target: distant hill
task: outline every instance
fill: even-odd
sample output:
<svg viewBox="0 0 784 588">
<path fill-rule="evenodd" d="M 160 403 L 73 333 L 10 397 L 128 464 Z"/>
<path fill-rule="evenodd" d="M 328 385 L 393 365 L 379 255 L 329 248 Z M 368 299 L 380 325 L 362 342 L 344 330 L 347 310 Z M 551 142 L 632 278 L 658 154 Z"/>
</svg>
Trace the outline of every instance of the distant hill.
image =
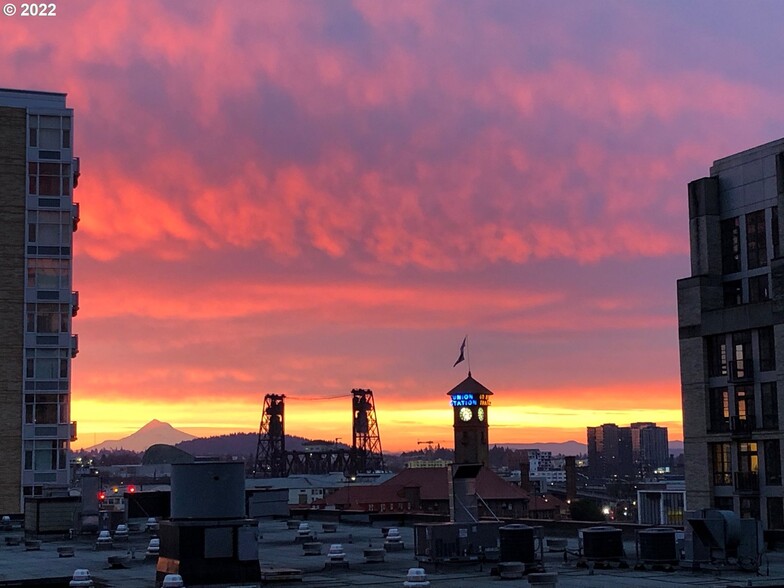
<svg viewBox="0 0 784 588">
<path fill-rule="evenodd" d="M 154 419 L 132 434 L 117 440 L 110 440 L 85 448 L 85 451 L 94 451 L 123 449 L 138 452 L 142 452 L 151 446 L 157 444 L 166 444 L 173 445 L 182 441 L 195 438 L 195 436 L 176 429 L 168 423 Z"/>
<path fill-rule="evenodd" d="M 251 456 L 255 458 L 258 440 L 258 433 L 235 433 L 231 434 L 200 438 L 194 438 L 177 443 L 176 447 L 196 456 Z M 310 444 L 314 442 L 301 437 L 285 435 L 285 446 L 287 451 L 301 451 L 306 444 Z M 342 443 L 339 447 L 346 448 Z"/>
</svg>

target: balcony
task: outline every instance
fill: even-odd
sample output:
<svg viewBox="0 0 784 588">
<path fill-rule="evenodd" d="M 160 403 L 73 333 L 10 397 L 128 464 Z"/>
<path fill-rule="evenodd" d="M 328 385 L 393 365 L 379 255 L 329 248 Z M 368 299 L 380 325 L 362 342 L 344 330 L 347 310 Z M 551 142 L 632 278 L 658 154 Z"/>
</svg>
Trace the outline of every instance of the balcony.
<svg viewBox="0 0 784 588">
<path fill-rule="evenodd" d="M 77 440 L 77 421 L 72 421 L 70 424 L 70 441 L 73 442 Z"/>
<path fill-rule="evenodd" d="M 732 474 L 729 472 L 713 472 L 713 486 L 728 486 L 732 485 Z"/>
<path fill-rule="evenodd" d="M 737 416 L 731 417 L 730 423 L 730 427 L 733 437 L 750 437 L 753 432 L 757 429 L 755 416 L 750 415 L 743 417 L 739 417 Z"/>
<path fill-rule="evenodd" d="M 80 207 L 78 203 L 73 203 L 71 211 L 72 219 L 72 227 L 73 233 L 77 231 L 79 220 L 80 222 Z"/>
<path fill-rule="evenodd" d="M 738 492 L 753 492 L 759 490 L 759 476 L 758 472 L 735 472 L 734 476 L 735 478 L 735 490 Z"/>
<path fill-rule="evenodd" d="M 753 381 L 753 362 L 749 359 L 728 362 L 729 368 L 728 380 L 732 383 L 749 383 Z"/>
<path fill-rule="evenodd" d="M 78 340 L 78 335 L 75 334 L 71 336 L 71 358 L 75 358 L 77 355 L 79 351 Z"/>
<path fill-rule="evenodd" d="M 710 433 L 727 433 L 731 430 L 729 417 L 715 417 L 710 420 L 707 431 L 710 435 Z"/>
<path fill-rule="evenodd" d="M 75 157 L 72 162 L 73 178 L 73 188 L 77 188 L 80 176 L 80 157 Z"/>
<path fill-rule="evenodd" d="M 72 312 L 71 310 L 72 317 L 76 317 L 79 309 L 79 291 L 72 291 L 71 296 L 71 306 Z"/>
</svg>

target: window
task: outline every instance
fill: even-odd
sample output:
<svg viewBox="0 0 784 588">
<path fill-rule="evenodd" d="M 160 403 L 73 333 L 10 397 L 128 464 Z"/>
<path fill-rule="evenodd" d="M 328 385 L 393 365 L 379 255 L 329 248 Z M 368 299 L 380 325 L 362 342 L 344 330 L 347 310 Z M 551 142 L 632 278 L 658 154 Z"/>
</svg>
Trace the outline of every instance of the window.
<svg viewBox="0 0 784 588">
<path fill-rule="evenodd" d="M 759 329 L 758 334 L 760 365 L 760 371 L 775 371 L 776 367 L 775 356 L 774 332 L 773 327 L 764 327 Z"/>
<path fill-rule="evenodd" d="M 38 147 L 42 149 L 69 149 L 71 146 L 71 118 L 68 116 L 63 117 L 57 116 L 39 115 L 29 115 L 29 135 L 31 147 Z"/>
<path fill-rule="evenodd" d="M 742 280 L 732 280 L 734 281 L 724 282 L 723 287 L 723 302 L 725 307 L 738 306 L 742 304 Z"/>
<path fill-rule="evenodd" d="M 736 412 L 738 419 L 742 421 L 749 421 L 753 424 L 755 415 L 753 389 L 750 387 L 742 387 L 736 386 L 735 390 Z"/>
<path fill-rule="evenodd" d="M 767 485 L 781 485 L 782 481 L 781 474 L 781 466 L 780 445 L 779 440 L 767 440 L 763 441 L 763 445 L 765 464 L 765 479 Z"/>
<path fill-rule="evenodd" d="M 735 487 L 736 491 L 759 491 L 759 465 L 758 446 L 757 442 L 740 442 L 738 445 L 738 470 L 735 474 Z"/>
<path fill-rule="evenodd" d="M 68 378 L 70 349 L 33 348 L 25 349 L 26 361 L 25 378 L 30 379 L 47 380 L 64 379 Z"/>
<path fill-rule="evenodd" d="M 24 442 L 25 453 L 24 458 L 24 470 L 47 471 L 65 469 L 67 466 L 65 446 L 65 441 L 59 440 L 37 440 Z"/>
<path fill-rule="evenodd" d="M 740 518 L 751 518 L 758 519 L 760 518 L 759 505 L 759 498 L 753 497 L 740 497 Z"/>
<path fill-rule="evenodd" d="M 749 278 L 749 302 L 752 303 L 762 302 L 770 299 L 769 292 L 769 282 L 767 273 L 762 275 Z"/>
<path fill-rule="evenodd" d="M 716 496 L 713 500 L 714 508 L 719 510 L 723 510 L 734 511 L 734 502 L 733 497 L 729 496 Z"/>
<path fill-rule="evenodd" d="M 59 149 L 61 136 L 59 129 L 51 129 L 43 128 L 39 130 L 38 139 L 39 147 L 45 149 Z"/>
<path fill-rule="evenodd" d="M 733 353 L 734 363 L 732 376 L 738 379 L 742 379 L 751 377 L 753 368 L 752 360 L 751 331 L 740 331 L 732 334 Z"/>
<path fill-rule="evenodd" d="M 739 272 L 741 270 L 740 263 L 740 242 L 739 219 L 736 217 L 721 221 L 720 229 L 721 235 L 722 259 L 722 269 L 724 274 Z"/>
<path fill-rule="evenodd" d="M 758 451 L 756 442 L 742 442 L 738 444 L 739 455 L 738 456 L 738 466 L 739 472 L 750 472 L 757 473 L 759 469 Z"/>
<path fill-rule="evenodd" d="M 769 429 L 778 430 L 779 426 L 777 394 L 777 386 L 776 382 L 763 382 L 760 387 L 761 393 L 762 428 Z"/>
<path fill-rule="evenodd" d="M 767 506 L 768 524 L 768 529 L 780 529 L 784 528 L 784 500 L 780 497 L 768 497 L 766 501 Z"/>
<path fill-rule="evenodd" d="M 70 320 L 70 310 L 68 304 L 34 303 L 27 303 L 27 323 L 26 330 L 30 333 L 50 333 L 69 332 Z"/>
<path fill-rule="evenodd" d="M 773 257 L 779 257 L 780 253 L 779 236 L 779 232 L 778 207 L 772 207 L 771 212 L 771 229 L 772 237 L 773 253 Z"/>
<path fill-rule="evenodd" d="M 52 211 L 40 210 L 28 212 L 28 242 L 37 243 L 43 246 L 53 246 L 58 248 L 51 253 L 58 254 L 61 246 L 70 246 L 73 232 L 73 220 L 70 212 L 64 211 Z"/>
<path fill-rule="evenodd" d="M 58 289 L 70 287 L 70 260 L 64 259 L 29 258 L 27 265 L 27 286 L 45 289 Z"/>
<path fill-rule="evenodd" d="M 707 342 L 709 364 L 708 368 L 710 377 L 719 377 L 727 375 L 727 354 L 726 337 L 723 335 L 718 335 L 707 338 Z"/>
<path fill-rule="evenodd" d="M 727 387 L 723 388 L 713 388 L 709 390 L 709 432 L 724 432 L 729 431 L 729 395 Z"/>
<path fill-rule="evenodd" d="M 713 477 L 713 481 L 714 485 L 732 485 L 731 474 L 731 449 L 729 443 L 715 443 L 711 445 L 711 450 Z"/>
<path fill-rule="evenodd" d="M 748 270 L 766 266 L 767 264 L 767 247 L 765 223 L 765 210 L 760 210 L 746 215 L 746 237 Z"/>
<path fill-rule="evenodd" d="M 47 424 L 52 425 L 68 423 L 68 408 L 67 395 L 63 394 L 27 394 L 25 397 L 25 422 L 28 424 Z"/>
<path fill-rule="evenodd" d="M 35 162 L 28 163 L 28 192 L 32 195 L 54 196 L 67 195 L 71 194 L 71 168 L 70 164 Z"/>
</svg>

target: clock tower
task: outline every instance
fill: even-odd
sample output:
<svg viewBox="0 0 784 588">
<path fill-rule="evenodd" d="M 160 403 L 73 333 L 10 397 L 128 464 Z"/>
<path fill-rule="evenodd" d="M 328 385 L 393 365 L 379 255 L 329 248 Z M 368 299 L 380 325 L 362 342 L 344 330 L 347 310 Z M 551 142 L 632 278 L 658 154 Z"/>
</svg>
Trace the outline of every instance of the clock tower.
<svg viewBox="0 0 784 588">
<path fill-rule="evenodd" d="M 488 413 L 490 402 L 489 397 L 494 393 L 472 378 L 470 371 L 468 377 L 449 392 L 453 409 L 454 429 L 455 464 L 477 464 L 489 466 Z"/>
</svg>

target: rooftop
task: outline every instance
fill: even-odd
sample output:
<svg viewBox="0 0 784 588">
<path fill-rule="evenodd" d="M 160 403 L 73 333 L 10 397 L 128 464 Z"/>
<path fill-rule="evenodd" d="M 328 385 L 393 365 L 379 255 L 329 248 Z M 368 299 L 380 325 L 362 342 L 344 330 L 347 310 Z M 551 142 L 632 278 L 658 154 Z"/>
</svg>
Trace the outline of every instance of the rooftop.
<svg viewBox="0 0 784 588">
<path fill-rule="evenodd" d="M 499 585 L 499 577 L 490 574 L 494 563 L 452 564 L 420 564 L 413 555 L 413 528 L 400 527 L 405 549 L 387 553 L 383 563 L 364 563 L 364 550 L 369 547 L 383 547 L 383 538 L 381 526 L 338 524 L 335 533 L 324 533 L 321 522 L 309 521 L 322 545 L 321 555 L 305 555 L 302 545 L 295 542 L 297 530 L 289 528 L 285 520 L 263 520 L 261 524 L 262 537 L 259 541 L 259 558 L 262 568 L 294 568 L 303 572 L 301 585 L 321 588 L 344 587 L 401 587 L 409 567 L 424 567 L 433 588 L 488 588 Z M 145 560 L 144 553 L 150 537 L 145 533 L 132 533 L 128 543 L 114 543 L 114 548 L 106 551 L 95 551 L 95 538 L 64 539 L 42 543 L 40 551 L 27 551 L 24 545 L 8 546 L 0 541 L 0 585 L 9 585 L 13 581 L 27 580 L 29 585 L 45 586 L 41 579 L 69 579 L 76 568 L 88 568 L 98 585 L 122 588 L 152 588 L 155 580 L 155 560 Z M 734 586 L 781 586 L 784 582 L 784 552 L 773 552 L 762 555 L 761 576 L 731 569 L 658 571 L 653 569 L 635 570 L 636 554 L 634 542 L 625 542 L 624 547 L 629 567 L 624 569 L 613 563 L 606 569 L 579 567 L 577 557 L 569 554 L 565 564 L 563 552 L 544 552 L 544 565 L 547 572 L 558 572 L 558 588 L 614 587 L 657 588 L 687 586 L 723 587 Z M 348 569 L 325 570 L 326 554 L 332 543 L 342 543 L 349 565 Z M 562 531 L 561 536 L 567 538 L 568 552 L 577 552 L 577 539 L 573 531 Z M 126 557 L 122 568 L 113 569 L 108 565 L 108 556 Z M 74 557 L 58 557 L 57 547 L 73 547 Z M 529 585 L 524 579 L 507 584 L 511 586 Z M 0 533 L 0 537 L 20 534 L 19 530 Z M 545 528 L 545 538 L 556 536 Z"/>
<path fill-rule="evenodd" d="M 32 90 L 25 90 L 0 88 L 0 106 L 22 108 L 26 107 L 47 109 L 48 108 L 60 109 L 65 108 L 66 100 L 66 93 L 47 92 Z"/>
</svg>

